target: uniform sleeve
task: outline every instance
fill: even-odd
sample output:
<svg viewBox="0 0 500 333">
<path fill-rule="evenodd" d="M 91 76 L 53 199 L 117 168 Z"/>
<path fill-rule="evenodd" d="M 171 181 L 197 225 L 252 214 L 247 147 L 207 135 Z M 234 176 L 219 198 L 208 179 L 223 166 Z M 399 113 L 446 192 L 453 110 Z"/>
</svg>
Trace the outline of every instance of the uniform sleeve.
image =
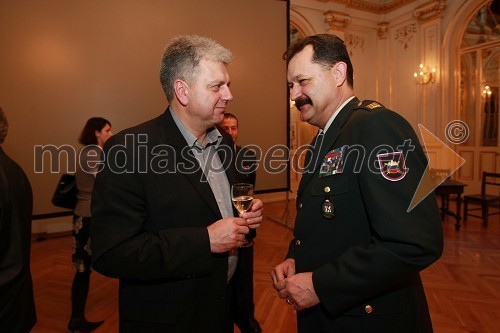
<svg viewBox="0 0 500 333">
<path fill-rule="evenodd" d="M 392 111 L 385 110 L 370 113 L 359 125 L 361 129 L 358 143 L 366 149 L 366 157 L 361 171 L 357 176 L 363 203 L 371 228 L 371 243 L 351 247 L 336 260 L 314 271 L 313 278 L 315 289 L 322 303 L 333 314 L 342 312 L 365 301 L 396 289 L 414 278 L 422 270 L 438 259 L 442 253 L 443 243 L 442 228 L 435 196 L 431 193 L 411 211 L 407 211 L 427 164 L 424 153 L 412 128 L 404 119 Z M 377 152 L 381 153 L 390 146 L 395 150 L 406 141 L 415 147 L 413 151 L 409 151 L 405 159 L 406 172 L 403 178 L 398 180 L 388 180 L 380 173 Z"/>
</svg>

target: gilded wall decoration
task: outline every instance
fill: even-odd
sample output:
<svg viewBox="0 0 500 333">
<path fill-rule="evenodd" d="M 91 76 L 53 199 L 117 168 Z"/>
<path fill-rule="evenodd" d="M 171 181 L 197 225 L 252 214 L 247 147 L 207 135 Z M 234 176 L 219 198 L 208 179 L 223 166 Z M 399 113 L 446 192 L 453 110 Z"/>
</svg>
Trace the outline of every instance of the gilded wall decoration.
<svg viewBox="0 0 500 333">
<path fill-rule="evenodd" d="M 404 49 L 407 49 L 409 43 L 417 31 L 416 25 L 415 23 L 411 23 L 401 28 L 397 29 L 395 35 L 395 39 L 402 45 Z"/>
<path fill-rule="evenodd" d="M 388 35 L 389 27 L 389 23 L 387 22 L 380 22 L 377 26 L 377 34 L 379 38 L 380 39 L 382 40 L 387 39 Z"/>
<path fill-rule="evenodd" d="M 329 32 L 342 31 L 346 28 L 351 21 L 351 17 L 348 14 L 331 10 L 328 11 L 324 13 L 325 19 L 329 26 Z"/>
<path fill-rule="evenodd" d="M 345 33 L 345 43 L 350 55 L 352 56 L 353 54 L 353 50 L 358 49 L 360 49 L 363 53 L 364 49 L 364 38 L 354 35 L 347 33 Z"/>
</svg>

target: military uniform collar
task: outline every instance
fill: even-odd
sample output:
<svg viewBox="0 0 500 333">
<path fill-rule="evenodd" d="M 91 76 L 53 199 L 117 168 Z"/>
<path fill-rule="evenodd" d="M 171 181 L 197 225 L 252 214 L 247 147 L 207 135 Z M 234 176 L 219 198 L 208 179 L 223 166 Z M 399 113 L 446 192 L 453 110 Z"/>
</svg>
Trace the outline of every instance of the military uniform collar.
<svg viewBox="0 0 500 333">
<path fill-rule="evenodd" d="M 351 101 L 351 100 L 355 98 L 355 96 L 352 96 L 349 98 L 341 104 L 330 118 L 326 125 L 325 125 L 324 129 L 320 129 L 320 134 L 325 134 L 330 126 L 333 122 L 334 120 L 347 103 Z"/>
</svg>

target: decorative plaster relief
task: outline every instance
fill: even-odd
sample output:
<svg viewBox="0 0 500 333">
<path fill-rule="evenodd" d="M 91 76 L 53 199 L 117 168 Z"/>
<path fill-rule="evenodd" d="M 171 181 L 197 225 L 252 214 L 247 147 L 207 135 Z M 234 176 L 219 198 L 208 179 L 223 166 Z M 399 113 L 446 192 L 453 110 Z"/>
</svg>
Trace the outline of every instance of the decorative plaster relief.
<svg viewBox="0 0 500 333">
<path fill-rule="evenodd" d="M 364 38 L 347 33 L 345 35 L 345 40 L 346 46 L 349 51 L 349 53 L 352 57 L 353 53 L 353 50 L 358 49 L 360 49 L 363 53 L 364 51 Z"/>
<path fill-rule="evenodd" d="M 424 22 L 432 19 L 439 16 L 442 11 L 446 8 L 446 0 L 431 0 L 419 6 L 414 10 L 413 14 L 416 19 L 420 22 Z"/>
<path fill-rule="evenodd" d="M 351 17 L 347 14 L 335 11 L 330 10 L 324 13 L 325 19 L 329 26 L 329 31 L 343 31 L 351 21 Z"/>
<path fill-rule="evenodd" d="M 395 35 L 395 39 L 398 40 L 401 45 L 403 45 L 403 48 L 406 49 L 408 48 L 408 44 L 413 37 L 414 35 L 417 31 L 416 25 L 415 23 L 411 23 L 401 28 L 397 29 Z"/>
<path fill-rule="evenodd" d="M 378 37 L 382 40 L 387 39 L 388 35 L 389 27 L 389 23 L 387 22 L 381 22 L 378 24 L 377 33 Z"/>
</svg>

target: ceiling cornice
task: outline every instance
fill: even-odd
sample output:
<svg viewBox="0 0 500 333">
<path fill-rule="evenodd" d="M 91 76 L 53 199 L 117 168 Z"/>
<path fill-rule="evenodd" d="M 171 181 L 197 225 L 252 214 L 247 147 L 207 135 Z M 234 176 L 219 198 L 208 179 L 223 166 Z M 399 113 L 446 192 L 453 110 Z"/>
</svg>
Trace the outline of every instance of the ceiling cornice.
<svg viewBox="0 0 500 333">
<path fill-rule="evenodd" d="M 394 0 L 387 2 L 378 4 L 370 1 L 356 0 L 317 0 L 324 3 L 328 2 L 344 4 L 347 7 L 375 13 L 382 14 L 390 12 L 403 6 L 416 1 L 417 0 Z"/>
</svg>

